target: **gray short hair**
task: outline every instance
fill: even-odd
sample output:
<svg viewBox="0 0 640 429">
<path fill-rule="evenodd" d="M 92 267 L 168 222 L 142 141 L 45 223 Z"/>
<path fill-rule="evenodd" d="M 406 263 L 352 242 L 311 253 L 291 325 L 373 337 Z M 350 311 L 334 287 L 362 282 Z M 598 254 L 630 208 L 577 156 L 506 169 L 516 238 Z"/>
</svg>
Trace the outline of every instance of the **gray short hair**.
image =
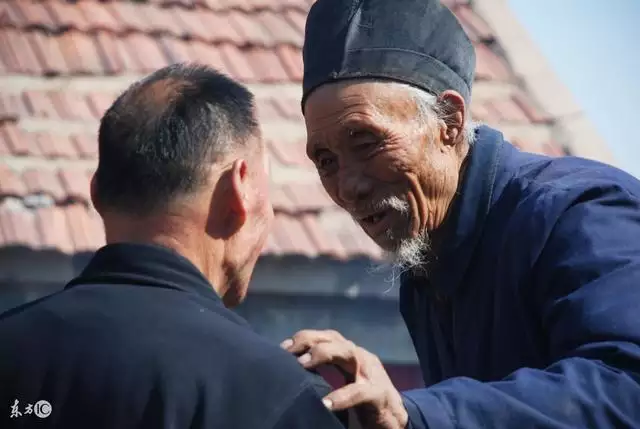
<svg viewBox="0 0 640 429">
<path fill-rule="evenodd" d="M 377 84 L 391 85 L 401 91 L 408 93 L 409 97 L 415 101 L 420 116 L 418 120 L 422 126 L 437 123 L 445 120 L 445 113 L 437 101 L 437 97 L 417 87 L 404 83 L 392 81 L 375 79 L 367 79 L 366 81 Z M 469 144 L 473 144 L 475 137 L 475 131 L 479 124 L 472 121 L 471 115 L 469 110 L 469 106 L 467 106 L 465 121 L 464 135 L 465 141 Z"/>
<path fill-rule="evenodd" d="M 418 111 L 425 123 L 431 123 L 440 121 L 444 121 L 444 111 L 437 101 L 437 97 L 421 89 L 407 84 L 395 82 L 390 83 L 397 86 L 408 92 L 417 104 Z M 465 139 L 468 144 L 473 144 L 475 137 L 475 131 L 478 125 L 477 123 L 473 122 L 467 105 L 464 130 L 464 135 Z"/>
</svg>

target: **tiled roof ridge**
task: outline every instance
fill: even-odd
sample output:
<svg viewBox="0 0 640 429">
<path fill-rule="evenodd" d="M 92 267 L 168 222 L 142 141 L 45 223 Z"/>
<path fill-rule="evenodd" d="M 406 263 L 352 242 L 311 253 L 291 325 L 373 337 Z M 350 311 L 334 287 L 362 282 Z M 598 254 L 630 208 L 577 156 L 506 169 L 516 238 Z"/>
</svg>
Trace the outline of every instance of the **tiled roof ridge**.
<svg viewBox="0 0 640 429">
<path fill-rule="evenodd" d="M 161 5 L 155 2 L 139 3 L 120 1 L 105 1 L 81 0 L 73 4 L 60 0 L 46 0 L 36 3 L 25 0 L 5 0 L 5 11 L 0 27 L 28 32 L 45 32 L 50 36 L 59 36 L 71 31 L 78 31 L 85 34 L 97 34 L 104 31 L 121 36 L 140 34 L 168 35 L 177 39 L 194 40 L 210 43 L 229 43 L 239 47 L 274 47 L 282 44 L 301 48 L 304 29 L 304 21 L 308 6 L 305 1 L 272 2 L 270 8 L 266 2 L 263 7 L 244 7 L 240 4 L 217 8 L 205 7 L 201 1 L 191 8 L 179 2 L 172 2 Z M 225 28 L 216 32 L 216 27 Z"/>
</svg>

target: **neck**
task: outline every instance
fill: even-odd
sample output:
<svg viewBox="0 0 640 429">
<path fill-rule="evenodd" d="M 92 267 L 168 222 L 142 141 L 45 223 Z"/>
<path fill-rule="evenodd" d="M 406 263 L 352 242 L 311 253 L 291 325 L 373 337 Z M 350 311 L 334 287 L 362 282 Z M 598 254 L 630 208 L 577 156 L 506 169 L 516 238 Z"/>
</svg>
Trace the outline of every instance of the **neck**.
<svg viewBox="0 0 640 429">
<path fill-rule="evenodd" d="M 448 226 L 452 213 L 452 208 L 459 195 L 466 174 L 468 163 L 470 146 L 466 143 L 465 143 L 459 154 L 459 163 L 457 167 L 457 172 L 455 184 L 452 188 L 454 190 L 447 199 L 446 206 L 443 210 L 444 214 L 441 218 L 441 222 L 439 222 L 437 227 L 434 227 L 430 234 L 432 248 L 436 254 L 438 250 L 447 239 Z"/>
<path fill-rule="evenodd" d="M 222 265 L 223 245 L 202 232 L 201 228 L 188 227 L 184 219 L 178 219 L 168 216 L 133 219 L 115 214 L 108 214 L 103 216 L 107 244 L 122 243 L 133 243 L 158 245 L 172 250 L 184 257 L 203 273 L 219 296 L 223 297 L 228 291 L 228 283 L 225 279 L 225 275 Z"/>
</svg>

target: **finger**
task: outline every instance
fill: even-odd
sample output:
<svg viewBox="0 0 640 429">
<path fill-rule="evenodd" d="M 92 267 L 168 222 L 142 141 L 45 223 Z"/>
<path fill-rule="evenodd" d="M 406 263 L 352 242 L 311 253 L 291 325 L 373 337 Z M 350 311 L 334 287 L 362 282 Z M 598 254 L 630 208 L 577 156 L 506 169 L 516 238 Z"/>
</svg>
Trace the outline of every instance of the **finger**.
<svg viewBox="0 0 640 429">
<path fill-rule="evenodd" d="M 281 343 L 281 347 L 292 353 L 300 353 L 321 342 L 325 342 L 333 340 L 345 340 L 340 334 L 335 331 L 329 330 L 319 331 L 321 330 L 301 330 L 295 334 L 292 338 L 286 340 Z"/>
<path fill-rule="evenodd" d="M 319 343 L 309 348 L 305 353 L 297 359 L 306 368 L 310 368 L 325 364 L 330 364 L 335 365 L 351 374 L 355 373 L 359 365 L 358 364 L 355 353 L 356 347 L 352 342 L 346 340 L 341 342 L 333 341 Z"/>
<path fill-rule="evenodd" d="M 347 385 L 332 392 L 323 398 L 323 402 L 327 408 L 336 411 L 344 410 L 356 406 L 369 403 L 374 403 L 376 396 L 378 393 L 376 388 L 369 383 L 353 383 Z"/>
</svg>

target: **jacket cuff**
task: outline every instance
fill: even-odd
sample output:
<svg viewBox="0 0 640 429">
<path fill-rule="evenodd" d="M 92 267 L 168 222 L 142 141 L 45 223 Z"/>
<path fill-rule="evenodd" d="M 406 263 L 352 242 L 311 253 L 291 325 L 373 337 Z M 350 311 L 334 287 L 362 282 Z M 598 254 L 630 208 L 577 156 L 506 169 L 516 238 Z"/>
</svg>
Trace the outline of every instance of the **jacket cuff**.
<svg viewBox="0 0 640 429">
<path fill-rule="evenodd" d="M 408 414 L 408 422 L 405 429 L 453 429 L 452 421 L 449 415 L 437 397 L 429 393 L 427 389 L 419 389 L 402 393 L 403 402 Z M 422 410 L 426 411 L 424 415 Z"/>
</svg>

